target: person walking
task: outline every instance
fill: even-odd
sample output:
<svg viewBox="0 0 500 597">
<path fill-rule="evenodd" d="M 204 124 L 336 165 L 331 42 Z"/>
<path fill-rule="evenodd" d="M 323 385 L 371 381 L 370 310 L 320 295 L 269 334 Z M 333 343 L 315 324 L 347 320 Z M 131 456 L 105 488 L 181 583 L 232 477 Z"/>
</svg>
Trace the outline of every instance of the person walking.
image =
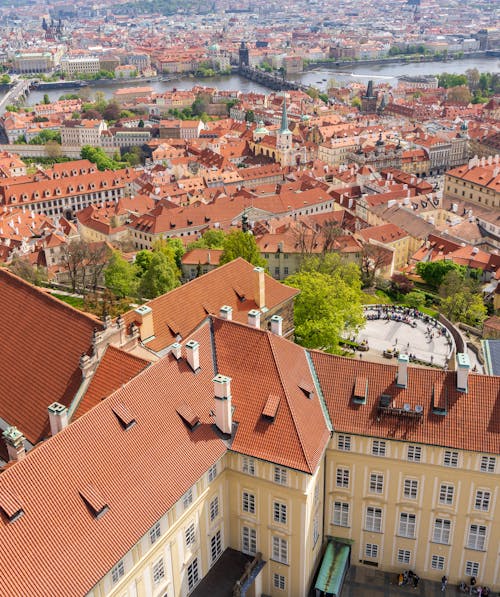
<svg viewBox="0 0 500 597">
<path fill-rule="evenodd" d="M 447 586 L 448 580 L 446 576 L 443 576 L 441 580 L 441 591 L 443 592 L 445 591 Z"/>
</svg>

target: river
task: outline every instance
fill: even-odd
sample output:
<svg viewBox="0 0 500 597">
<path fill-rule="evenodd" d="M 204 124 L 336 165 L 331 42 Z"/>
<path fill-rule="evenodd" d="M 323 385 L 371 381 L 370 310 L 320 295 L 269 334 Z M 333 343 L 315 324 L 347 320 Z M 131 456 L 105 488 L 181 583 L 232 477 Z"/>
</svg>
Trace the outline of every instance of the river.
<svg viewBox="0 0 500 597">
<path fill-rule="evenodd" d="M 500 63 L 498 58 L 482 56 L 484 57 L 456 60 L 447 62 L 399 63 L 369 65 L 353 65 L 345 67 L 334 66 L 305 72 L 292 78 L 308 85 L 314 85 L 322 90 L 326 89 L 327 82 L 333 78 L 340 82 L 356 81 L 367 82 L 371 77 L 374 81 L 383 80 L 391 84 L 397 84 L 396 77 L 402 75 L 413 75 L 438 74 L 445 72 L 460 74 L 464 73 L 467 69 L 476 67 L 481 72 L 495 72 L 499 70 Z M 267 88 L 246 79 L 236 74 L 232 75 L 201 79 L 186 77 L 171 82 L 155 81 L 147 83 L 137 81 L 104 86 L 97 84 L 86 88 L 91 95 L 98 91 L 103 92 L 105 97 L 109 99 L 117 88 L 136 85 L 147 85 L 152 87 L 157 93 L 174 89 L 189 89 L 195 85 L 213 86 L 220 89 L 262 92 L 270 92 Z M 29 95 L 28 104 L 33 105 L 42 101 L 45 91 L 34 91 Z M 65 93 L 72 93 L 71 89 L 63 90 L 59 89 L 48 92 L 49 98 L 55 100 Z"/>
</svg>

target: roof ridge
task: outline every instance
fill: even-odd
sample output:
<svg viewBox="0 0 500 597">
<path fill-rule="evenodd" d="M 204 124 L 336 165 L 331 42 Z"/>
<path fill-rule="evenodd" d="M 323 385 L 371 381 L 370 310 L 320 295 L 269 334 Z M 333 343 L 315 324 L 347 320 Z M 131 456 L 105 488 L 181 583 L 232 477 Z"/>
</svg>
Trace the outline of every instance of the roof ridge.
<svg viewBox="0 0 500 597">
<path fill-rule="evenodd" d="M 278 363 L 274 345 L 275 335 L 268 331 L 267 330 L 266 334 L 273 356 L 273 361 L 278 373 L 281 387 L 285 396 L 299 441 L 302 452 L 308 468 L 311 475 L 314 471 L 309 458 L 304 447 L 304 443 L 299 428 L 296 418 L 296 414 L 291 404 L 291 399 L 287 391 L 281 369 Z M 302 351 L 305 352 L 303 348 L 293 344 Z"/>
</svg>

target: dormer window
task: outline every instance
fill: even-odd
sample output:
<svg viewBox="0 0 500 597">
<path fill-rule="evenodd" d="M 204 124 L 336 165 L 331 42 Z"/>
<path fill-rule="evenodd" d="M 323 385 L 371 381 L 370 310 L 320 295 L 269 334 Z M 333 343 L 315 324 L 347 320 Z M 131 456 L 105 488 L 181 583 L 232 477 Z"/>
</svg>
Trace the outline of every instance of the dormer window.
<svg viewBox="0 0 500 597">
<path fill-rule="evenodd" d="M 50 190 L 48 189 L 46 189 L 44 193 L 45 197 L 49 197 L 50 195 Z"/>
</svg>

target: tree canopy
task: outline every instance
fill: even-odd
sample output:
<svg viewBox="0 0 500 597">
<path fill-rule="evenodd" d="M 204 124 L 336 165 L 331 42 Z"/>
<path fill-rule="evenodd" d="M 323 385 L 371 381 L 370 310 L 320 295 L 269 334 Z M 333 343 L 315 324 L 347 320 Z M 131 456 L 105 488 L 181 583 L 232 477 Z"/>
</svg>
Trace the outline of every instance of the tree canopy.
<svg viewBox="0 0 500 597">
<path fill-rule="evenodd" d="M 113 251 L 113 252 L 107 267 L 104 272 L 104 276 L 106 287 L 112 291 L 118 297 L 136 296 L 138 287 L 138 276 L 137 278 L 138 269 L 136 265 L 130 263 L 122 257 L 119 251 Z"/>
<path fill-rule="evenodd" d="M 465 273 L 465 267 L 458 265 L 452 261 L 446 260 L 437 260 L 439 261 L 427 262 L 419 262 L 416 267 L 417 274 L 429 285 L 437 289 L 442 283 L 447 273 L 452 270 L 459 271 Z"/>
<path fill-rule="evenodd" d="M 143 296 L 147 298 L 154 298 L 167 292 L 180 285 L 179 278 L 175 262 L 168 254 L 163 251 L 154 251 L 148 268 L 141 280 L 140 285 L 140 291 Z"/>
<path fill-rule="evenodd" d="M 266 260 L 261 256 L 253 234 L 239 230 L 233 230 L 224 238 L 223 251 L 220 261 L 220 265 L 227 263 L 239 257 L 241 257 L 255 266 L 266 267 Z"/>
</svg>

